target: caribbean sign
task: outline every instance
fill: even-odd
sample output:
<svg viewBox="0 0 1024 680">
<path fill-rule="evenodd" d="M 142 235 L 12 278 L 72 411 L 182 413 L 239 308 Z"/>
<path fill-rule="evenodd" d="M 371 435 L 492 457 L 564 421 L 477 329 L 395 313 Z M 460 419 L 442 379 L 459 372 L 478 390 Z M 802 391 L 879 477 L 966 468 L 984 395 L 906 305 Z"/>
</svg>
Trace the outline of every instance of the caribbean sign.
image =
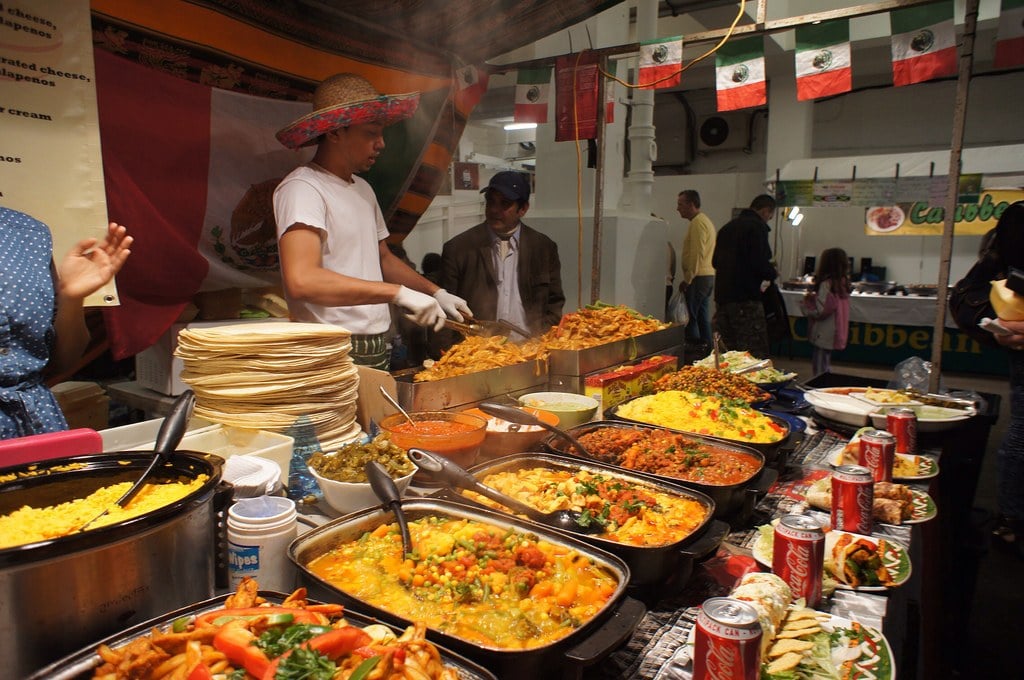
<svg viewBox="0 0 1024 680">
<path fill-rule="evenodd" d="M 907 236 L 942 235 L 944 227 L 944 208 L 940 202 L 934 200 L 870 206 L 865 210 L 865 233 L 870 236 Z M 954 217 L 954 234 L 959 235 L 981 235 L 993 228 L 1005 209 L 1014 202 L 1024 200 L 1024 191 L 1015 189 L 1005 190 L 981 190 L 976 202 L 957 203 Z"/>
</svg>

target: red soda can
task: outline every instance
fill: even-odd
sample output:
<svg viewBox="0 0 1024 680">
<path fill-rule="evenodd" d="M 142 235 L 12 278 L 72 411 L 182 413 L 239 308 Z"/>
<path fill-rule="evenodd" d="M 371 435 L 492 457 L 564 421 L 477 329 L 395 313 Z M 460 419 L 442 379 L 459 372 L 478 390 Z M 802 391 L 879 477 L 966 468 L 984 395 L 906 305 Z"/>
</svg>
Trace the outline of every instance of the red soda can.
<svg viewBox="0 0 1024 680">
<path fill-rule="evenodd" d="M 891 434 L 883 430 L 869 430 L 861 435 L 859 453 L 859 464 L 869 469 L 872 473 L 873 480 L 877 482 L 891 482 L 896 446 L 896 438 Z"/>
<path fill-rule="evenodd" d="M 825 537 L 823 523 L 819 520 L 807 515 L 790 514 L 783 516 L 775 527 L 772 563 L 772 571 L 788 584 L 794 598 L 804 597 L 807 607 L 814 608 L 820 604 L 822 592 L 822 580 Z"/>
<path fill-rule="evenodd" d="M 695 629 L 695 645 L 693 661 L 693 680 L 756 680 L 760 679 L 762 629 L 755 609 L 747 602 L 725 597 L 714 597 L 704 601 L 698 616 Z"/>
<path fill-rule="evenodd" d="M 917 417 L 916 412 L 908 408 L 899 408 L 889 410 L 886 415 L 886 430 L 895 436 L 896 441 L 895 453 L 914 455 L 917 451 Z"/>
<path fill-rule="evenodd" d="M 872 529 L 873 480 L 871 471 L 866 467 L 855 465 L 843 465 L 836 468 L 831 477 L 831 520 L 832 528 L 861 534 L 870 534 Z"/>
</svg>

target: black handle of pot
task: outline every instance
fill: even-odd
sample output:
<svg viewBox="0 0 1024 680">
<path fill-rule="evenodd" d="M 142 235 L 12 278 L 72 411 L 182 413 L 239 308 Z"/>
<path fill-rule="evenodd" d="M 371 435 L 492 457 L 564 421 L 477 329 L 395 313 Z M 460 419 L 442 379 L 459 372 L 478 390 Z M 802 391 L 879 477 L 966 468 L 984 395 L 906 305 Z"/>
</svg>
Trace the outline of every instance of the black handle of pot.
<svg viewBox="0 0 1024 680">
<path fill-rule="evenodd" d="M 228 482 L 220 481 L 215 489 L 213 497 L 213 509 L 215 521 L 214 540 L 214 553 L 215 557 L 214 572 L 214 579 L 215 587 L 219 590 L 228 588 L 230 584 L 229 553 L 227 530 L 227 516 L 228 510 L 233 500 L 234 486 Z"/>
<path fill-rule="evenodd" d="M 583 666 L 589 666 L 604 658 L 632 635 L 634 630 L 648 610 L 640 600 L 626 596 L 621 601 L 609 617 L 583 641 L 565 652 L 565 656 L 571 661 Z"/>
<path fill-rule="evenodd" d="M 747 487 L 748 492 L 752 493 L 753 495 L 758 496 L 766 494 L 777 479 L 779 475 L 779 471 L 773 468 L 765 467 L 760 474 L 752 481 L 751 486 Z"/>
<path fill-rule="evenodd" d="M 375 494 L 385 507 L 390 508 L 395 515 L 402 538 L 404 555 L 412 552 L 411 538 L 404 513 L 401 506 L 401 494 L 393 480 L 384 467 L 378 461 L 370 461 L 364 466 L 364 471 Z"/>
<path fill-rule="evenodd" d="M 731 528 L 727 522 L 713 518 L 702 535 L 692 544 L 681 550 L 681 554 L 698 562 L 712 556 L 728 534 Z"/>
<path fill-rule="evenodd" d="M 532 507 L 483 484 L 473 475 L 461 467 L 444 457 L 431 451 L 411 447 L 408 451 L 409 457 L 420 469 L 436 480 L 458 488 L 473 491 L 505 506 L 514 512 L 520 514 L 543 521 L 544 513 Z"/>
</svg>

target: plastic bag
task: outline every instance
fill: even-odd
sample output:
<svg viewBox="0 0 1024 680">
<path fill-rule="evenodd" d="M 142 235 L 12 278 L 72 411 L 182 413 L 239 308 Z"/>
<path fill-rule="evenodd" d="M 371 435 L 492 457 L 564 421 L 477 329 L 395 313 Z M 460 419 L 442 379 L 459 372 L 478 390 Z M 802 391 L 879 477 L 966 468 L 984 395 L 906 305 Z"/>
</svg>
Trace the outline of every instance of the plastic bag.
<svg viewBox="0 0 1024 680">
<path fill-rule="evenodd" d="M 689 314 L 685 295 L 681 292 L 677 288 L 669 300 L 668 307 L 669 317 L 676 325 L 685 326 L 689 323 Z"/>
<path fill-rule="evenodd" d="M 888 385 L 889 389 L 904 390 L 914 390 L 924 393 L 929 393 L 930 377 L 932 363 L 919 357 L 913 356 L 900 362 L 896 365 L 893 378 Z M 940 393 L 941 391 L 941 378 L 940 380 Z"/>
</svg>

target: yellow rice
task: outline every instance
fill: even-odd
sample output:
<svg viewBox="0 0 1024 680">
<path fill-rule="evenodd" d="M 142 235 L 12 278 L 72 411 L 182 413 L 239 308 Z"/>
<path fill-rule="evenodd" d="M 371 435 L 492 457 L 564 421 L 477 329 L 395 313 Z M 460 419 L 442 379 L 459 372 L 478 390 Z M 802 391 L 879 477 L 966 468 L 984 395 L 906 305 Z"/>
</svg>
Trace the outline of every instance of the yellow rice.
<svg viewBox="0 0 1024 680">
<path fill-rule="evenodd" d="M 188 482 L 146 484 L 125 508 L 119 507 L 116 502 L 130 487 L 133 482 L 124 482 L 104 487 L 83 498 L 76 499 L 52 506 L 36 508 L 27 505 L 6 515 L 0 516 L 0 549 L 56 538 L 73 533 L 107 509 L 107 514 L 90 524 L 89 529 L 117 523 L 152 511 L 178 501 L 201 487 L 207 480 L 207 475 L 200 475 Z"/>
<path fill-rule="evenodd" d="M 670 390 L 637 398 L 618 406 L 617 413 L 620 417 L 678 430 L 744 442 L 759 443 L 769 443 L 779 441 L 784 438 L 785 433 L 772 419 L 740 402 L 733 402 L 714 396 L 702 396 L 684 391 Z"/>
</svg>

